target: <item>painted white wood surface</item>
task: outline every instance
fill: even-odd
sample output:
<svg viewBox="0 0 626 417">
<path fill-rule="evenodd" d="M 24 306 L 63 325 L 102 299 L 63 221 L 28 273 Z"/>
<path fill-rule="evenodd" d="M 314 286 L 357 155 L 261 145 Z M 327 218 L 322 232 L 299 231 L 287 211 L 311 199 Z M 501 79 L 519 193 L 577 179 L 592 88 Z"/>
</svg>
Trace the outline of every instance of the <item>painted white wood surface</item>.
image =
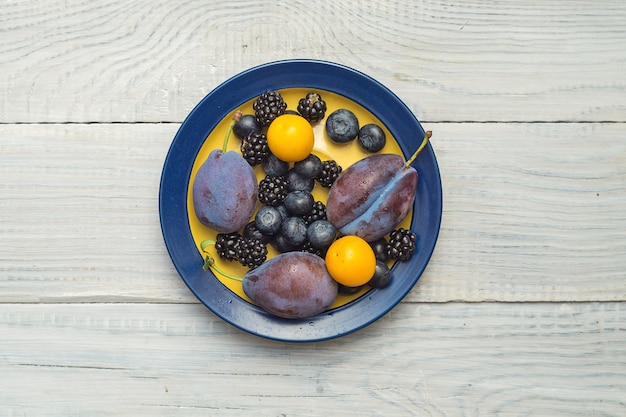
<svg viewBox="0 0 626 417">
<path fill-rule="evenodd" d="M 626 67 L 626 3 L 619 1 L 414 1 L 129 1 L 0 1 L 0 416 L 296 416 L 300 415 L 555 416 L 626 416 Z M 164 246 L 159 227 L 158 186 L 164 158 L 179 124 L 202 97 L 227 78 L 251 66 L 276 59 L 307 57 L 339 62 L 366 72 L 395 91 L 434 134 L 433 144 L 441 170 L 444 193 L 444 213 L 439 242 L 424 276 L 400 305 L 372 326 L 340 339 L 314 344 L 284 344 L 261 339 L 232 328 L 199 304 L 176 273 Z"/>
<path fill-rule="evenodd" d="M 620 0 L 514 1 L 311 1 L 299 0 L 167 1 L 1 1 L 0 28 L 0 121 L 13 122 L 182 121 L 194 105 L 208 92 L 229 77 L 253 65 L 284 58 L 318 58 L 346 64 L 373 76 L 397 93 L 421 119 L 432 121 L 626 121 L 626 60 L 624 56 L 626 3 Z"/>
<path fill-rule="evenodd" d="M 200 305 L 150 304 L 92 304 L 0 305 L 0 333 L 11 335 L 11 341 L 1 340 L 0 415 L 173 416 L 331 416 L 486 416 L 623 416 L 625 411 L 626 313 L 623 303 L 524 303 L 469 303 L 423 304 L 403 303 L 383 319 L 357 333 L 325 343 L 285 345 L 245 334 L 211 316 Z"/>
</svg>

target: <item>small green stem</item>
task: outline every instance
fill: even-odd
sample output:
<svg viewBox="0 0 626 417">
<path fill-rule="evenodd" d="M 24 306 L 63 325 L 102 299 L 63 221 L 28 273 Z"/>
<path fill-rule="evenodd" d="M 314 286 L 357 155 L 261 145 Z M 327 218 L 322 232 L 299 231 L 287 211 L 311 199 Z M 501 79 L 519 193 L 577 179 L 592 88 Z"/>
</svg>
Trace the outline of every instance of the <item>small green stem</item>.
<svg viewBox="0 0 626 417">
<path fill-rule="evenodd" d="M 215 245 L 216 242 L 213 240 L 205 240 L 201 242 L 200 247 L 203 252 L 206 252 L 206 248 L 209 246 L 211 246 Z"/>
<path fill-rule="evenodd" d="M 231 133 L 235 124 L 236 124 L 236 119 L 235 121 L 234 117 L 229 126 L 223 142 L 222 148 L 222 152 L 225 153 L 226 153 L 229 139 Z"/>
<path fill-rule="evenodd" d="M 431 132 L 430 130 L 425 132 L 425 134 L 424 138 L 422 142 L 416 151 L 411 157 L 405 164 L 405 168 L 408 168 L 414 161 L 421 152 L 425 147 L 432 135 L 432 130 Z"/>
<path fill-rule="evenodd" d="M 216 272 L 227 278 L 242 282 L 243 280 L 242 278 L 232 275 L 226 272 L 216 265 L 214 258 L 208 253 L 206 249 L 210 246 L 215 245 L 216 242 L 212 240 L 205 240 L 201 242 L 200 247 L 203 252 L 206 253 L 205 260 L 203 267 L 203 271 L 207 271 L 208 269 L 212 269 Z"/>
<path fill-rule="evenodd" d="M 216 265 L 215 260 L 212 256 L 208 255 L 206 255 L 205 260 L 205 262 L 203 266 L 203 270 L 207 270 L 210 268 L 214 270 L 214 271 L 227 278 L 237 281 L 242 282 L 243 280 L 242 278 L 232 275 L 224 271 Z"/>
</svg>

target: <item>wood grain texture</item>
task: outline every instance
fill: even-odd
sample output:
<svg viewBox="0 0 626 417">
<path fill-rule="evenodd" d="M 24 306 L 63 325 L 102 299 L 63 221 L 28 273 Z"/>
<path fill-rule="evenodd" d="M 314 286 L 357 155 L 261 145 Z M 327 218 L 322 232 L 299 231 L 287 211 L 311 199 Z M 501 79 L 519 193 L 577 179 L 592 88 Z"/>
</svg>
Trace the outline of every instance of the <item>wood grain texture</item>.
<svg viewBox="0 0 626 417">
<path fill-rule="evenodd" d="M 411 293 L 411 300 L 435 300 L 442 290 L 445 300 L 454 300 L 460 289 L 464 294 L 461 300 L 540 301 L 575 300 L 586 301 L 626 299 L 626 211 L 624 207 L 626 195 L 626 144 L 621 138 L 626 133 L 624 124 L 435 124 L 427 126 L 436 133 L 432 140 L 440 163 L 444 193 L 444 213 L 440 237 L 437 248 L 419 289 Z M 422 299 L 422 291 L 429 295 Z"/>
<path fill-rule="evenodd" d="M 593 416 L 626 416 L 626 104 L 626 4 L 622 1 L 432 1 L 176 0 L 170 1 L 0 0 L 0 416 L 270 416 Z M 162 165 L 179 124 L 206 94 L 233 75 L 269 60 L 311 58 L 339 62 L 371 75 L 394 91 L 434 135 L 432 141 L 443 177 L 444 211 L 438 244 L 424 275 L 405 299 L 383 318 L 356 333 L 322 343 L 286 344 L 255 337 L 226 324 L 198 302 L 181 280 L 167 254 L 159 225 L 158 196 Z"/>
<path fill-rule="evenodd" d="M 229 326 L 196 305 L 110 304 L 0 305 L 0 415 L 57 416 L 262 416 L 486 416 L 624 416 L 626 409 L 623 394 L 626 389 L 626 306 L 622 303 L 559 304 L 549 303 L 516 305 L 495 303 L 403 304 L 374 325 L 346 337 L 324 343 L 287 345 L 254 337 Z"/>
<path fill-rule="evenodd" d="M 2 243 L 0 299 L 32 302 L 88 301 L 96 298 L 100 301 L 115 300 L 191 300 L 189 292 L 180 280 L 167 254 L 159 224 L 158 201 L 160 174 L 169 146 L 177 130 L 177 125 L 126 125 L 65 125 L 1 126 L 3 141 L 0 145 L 2 181 L 0 203 Z"/>
<path fill-rule="evenodd" d="M 626 301 L 626 293 L 626 143 L 623 139 L 625 124 L 469 124 L 427 124 L 435 132 L 432 141 L 440 165 L 444 194 L 444 212 L 438 244 L 425 274 L 406 300 L 411 302 L 480 301 Z M 90 125 L 0 125 L 0 235 L 0 302 L 63 302 L 74 301 L 197 302 L 179 278 L 169 258 L 160 232 L 158 206 L 159 181 L 163 163 L 178 124 L 98 124 Z"/>
<path fill-rule="evenodd" d="M 312 58 L 339 62 L 369 74 L 396 92 L 423 121 L 626 121 L 626 109 L 623 98 L 626 93 L 626 59 L 624 55 L 626 2 L 605 0 L 591 5 L 586 1 L 470 2 L 428 1 L 338 1 L 268 0 L 208 1 L 180 0 L 167 2 L 137 1 L 71 1 L 3 1 L 0 27 L 0 122 L 181 122 L 200 99 L 224 80 L 254 65 L 279 59 Z"/>
</svg>

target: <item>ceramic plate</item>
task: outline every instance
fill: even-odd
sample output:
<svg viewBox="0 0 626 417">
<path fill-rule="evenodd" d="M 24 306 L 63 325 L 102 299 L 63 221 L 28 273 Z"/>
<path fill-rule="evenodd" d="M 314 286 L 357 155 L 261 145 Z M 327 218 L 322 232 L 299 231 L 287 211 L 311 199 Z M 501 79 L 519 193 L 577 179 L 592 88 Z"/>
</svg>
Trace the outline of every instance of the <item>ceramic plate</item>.
<svg viewBox="0 0 626 417">
<path fill-rule="evenodd" d="M 224 82 L 210 93 L 195 107 L 182 124 L 171 145 L 163 167 L 160 187 L 159 206 L 162 231 L 169 254 L 178 272 L 188 287 L 204 305 L 223 320 L 249 333 L 269 339 L 293 342 L 311 342 L 336 338 L 356 331 L 376 321 L 400 302 L 418 281 L 429 261 L 437 241 L 442 213 L 442 193 L 439 169 L 432 147 L 429 143 L 412 165 L 419 173 L 417 193 L 411 216 L 405 222 L 417 236 L 417 250 L 410 260 L 392 266 L 393 280 L 384 289 L 369 289 L 317 316 L 295 320 L 278 318 L 265 312 L 225 284 L 210 271 L 203 271 L 204 258 L 198 249 L 198 238 L 190 204 L 189 191 L 198 162 L 212 145 L 208 142 L 212 132 L 217 131 L 233 113 L 265 91 L 276 90 L 298 95 L 305 91 L 315 91 L 341 98 L 339 106 L 352 105 L 373 116 L 389 133 L 398 152 L 408 157 L 416 150 L 425 134 L 421 124 L 408 108 L 394 93 L 372 78 L 358 71 L 335 63 L 313 60 L 289 60 L 268 63 L 245 71 Z M 316 141 L 320 130 L 324 127 L 316 126 Z M 332 147 L 323 152 L 333 152 Z"/>
</svg>

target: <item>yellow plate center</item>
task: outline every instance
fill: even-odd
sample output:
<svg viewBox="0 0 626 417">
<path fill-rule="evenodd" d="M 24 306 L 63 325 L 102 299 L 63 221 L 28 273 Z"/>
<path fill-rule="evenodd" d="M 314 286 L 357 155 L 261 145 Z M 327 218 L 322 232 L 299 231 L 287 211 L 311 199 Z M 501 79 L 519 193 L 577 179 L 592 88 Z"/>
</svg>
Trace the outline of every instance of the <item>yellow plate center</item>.
<svg viewBox="0 0 626 417">
<path fill-rule="evenodd" d="M 291 88 L 278 90 L 287 104 L 287 109 L 296 111 L 299 100 L 305 97 L 307 93 L 313 91 L 321 95 L 327 105 L 326 118 L 313 126 L 315 141 L 313 151 L 322 161 L 333 159 L 345 170 L 354 163 L 372 154 L 362 150 L 356 139 L 348 144 L 337 144 L 330 140 L 325 132 L 325 120 L 334 111 L 341 108 L 348 109 L 356 115 L 360 126 L 373 123 L 381 127 L 386 134 L 386 146 L 378 153 L 392 153 L 403 155 L 399 146 L 386 127 L 371 113 L 357 103 L 342 96 L 325 90 L 304 88 Z M 192 192 L 193 181 L 197 172 L 212 150 L 220 149 L 235 111 L 240 110 L 245 114 L 255 114 L 252 105 L 254 99 L 243 104 L 221 120 L 205 140 L 194 161 L 187 193 L 187 206 L 190 229 L 199 254 L 204 260 L 205 254 L 200 247 L 202 240 L 216 240 L 217 231 L 201 224 L 194 211 Z M 222 270 L 232 275 L 243 277 L 248 270 L 237 262 L 224 260 L 219 257 L 213 247 L 206 248 Z M 215 273 L 216 277 L 227 287 L 243 299 L 251 303 L 253 302 L 243 292 L 241 283 Z M 344 305 L 358 298 L 370 289 L 366 286 L 358 292 L 350 295 L 339 294 L 330 309 Z M 316 183 L 312 193 L 316 201 L 326 202 L 329 190 Z M 232 133 L 226 149 L 239 151 L 241 141 Z M 254 167 L 259 182 L 266 176 L 261 166 Z M 412 216 L 411 212 L 398 227 L 409 228 Z M 279 253 L 268 243 L 268 260 Z M 207 279 L 214 279 L 212 275 L 207 272 Z M 262 206 L 257 202 L 257 210 Z"/>
</svg>

